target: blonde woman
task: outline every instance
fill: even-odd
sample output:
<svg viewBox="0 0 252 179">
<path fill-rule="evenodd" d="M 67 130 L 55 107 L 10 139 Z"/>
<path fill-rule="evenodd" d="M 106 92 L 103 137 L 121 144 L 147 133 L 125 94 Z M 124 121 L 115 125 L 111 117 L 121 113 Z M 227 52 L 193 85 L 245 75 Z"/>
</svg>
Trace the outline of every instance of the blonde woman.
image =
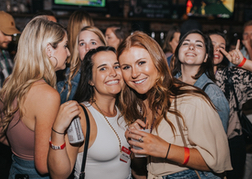
<svg viewBox="0 0 252 179">
<path fill-rule="evenodd" d="M 57 83 L 57 87 L 59 92 L 61 96 L 61 103 L 63 103 L 69 100 L 73 99 L 73 97 L 78 86 L 78 85 L 80 78 L 80 68 L 81 62 L 83 59 L 86 53 L 91 49 L 93 49 L 107 44 L 106 40 L 103 34 L 97 27 L 91 26 L 87 26 L 83 28 L 82 28 L 77 36 L 72 54 L 72 57 L 69 68 L 67 68 L 66 75 L 66 79 Z"/>
<path fill-rule="evenodd" d="M 78 11 L 74 11 L 69 18 L 68 25 L 67 24 L 68 40 L 69 38 L 68 44 L 69 50 L 71 54 L 69 58 L 68 59 L 68 63 L 70 63 L 73 59 L 73 52 L 75 48 L 76 37 L 77 37 L 81 29 L 86 26 L 94 26 L 94 24 L 93 20 L 90 15 L 86 12 L 82 10 L 76 10 Z"/>
<path fill-rule="evenodd" d="M 73 59 L 73 58 L 77 58 L 75 57 L 73 57 L 73 51 L 75 48 L 75 44 L 76 38 L 78 35 L 81 29 L 86 26 L 93 26 L 94 24 L 93 20 L 89 14 L 85 11 L 81 9 L 75 11 L 70 15 L 67 27 L 68 39 L 68 47 L 71 55 L 70 56 L 67 61 L 68 64 L 70 64 Z M 59 71 L 55 74 L 57 74 L 57 80 L 59 81 L 63 81 L 65 78 L 66 69 L 61 71 Z"/>
<path fill-rule="evenodd" d="M 27 24 L 20 37 L 13 71 L 0 92 L 1 102 L 0 108 L 1 112 L 0 141 L 6 145 L 10 145 L 13 153 L 13 160 L 9 175 L 9 179 L 15 179 L 15 177 L 24 177 L 29 174 L 29 178 L 49 178 L 48 173 L 47 158 L 49 147 L 49 140 L 52 130 L 52 125 L 57 115 L 60 104 L 60 96 L 56 89 L 56 76 L 55 71 L 65 68 L 67 58 L 70 54 L 67 45 L 67 34 L 63 27 L 56 23 L 47 20 L 46 16 L 37 16 Z"/>
</svg>

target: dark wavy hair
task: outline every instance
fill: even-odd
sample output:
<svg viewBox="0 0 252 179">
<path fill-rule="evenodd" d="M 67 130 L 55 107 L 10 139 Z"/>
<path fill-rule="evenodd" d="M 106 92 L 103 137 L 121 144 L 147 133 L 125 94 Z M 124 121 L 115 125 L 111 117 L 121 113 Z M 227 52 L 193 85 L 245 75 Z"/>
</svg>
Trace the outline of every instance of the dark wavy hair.
<svg viewBox="0 0 252 179">
<path fill-rule="evenodd" d="M 208 54 L 208 57 L 206 61 L 202 63 L 196 75 L 192 77 L 195 79 L 198 79 L 204 72 L 212 81 L 216 82 L 215 77 L 213 69 L 213 46 L 210 38 L 206 35 L 201 32 L 202 31 L 196 30 L 191 30 L 184 35 L 179 42 L 179 43 L 175 51 L 174 58 L 174 63 L 172 69 L 172 75 L 175 76 L 176 74 L 181 72 L 181 63 L 179 59 L 179 50 L 182 44 L 186 38 L 189 34 L 196 34 L 194 33 L 201 35 L 204 41 L 205 46 L 206 50 L 206 54 Z"/>
<path fill-rule="evenodd" d="M 97 48 L 89 50 L 89 51 L 85 56 L 82 62 L 81 63 L 81 72 L 80 81 L 78 85 L 77 90 L 75 94 L 73 99 L 80 103 L 81 102 L 87 101 L 91 102 L 93 98 L 94 92 L 93 85 L 92 87 L 89 83 L 91 79 L 92 81 L 92 71 L 94 63 L 93 62 L 93 56 L 98 53 L 103 51 L 108 52 L 106 51 L 111 51 L 115 53 L 116 53 L 116 51 L 114 47 L 106 46 L 101 46 Z"/>
</svg>

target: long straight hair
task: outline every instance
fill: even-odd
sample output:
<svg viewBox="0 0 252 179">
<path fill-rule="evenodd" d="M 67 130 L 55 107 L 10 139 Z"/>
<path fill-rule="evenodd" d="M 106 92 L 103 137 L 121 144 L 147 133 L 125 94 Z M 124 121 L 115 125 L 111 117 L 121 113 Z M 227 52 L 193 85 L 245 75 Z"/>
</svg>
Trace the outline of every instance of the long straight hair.
<svg viewBox="0 0 252 179">
<path fill-rule="evenodd" d="M 86 26 L 94 26 L 94 24 L 93 20 L 90 15 L 86 12 L 82 10 L 76 10 L 70 15 L 67 27 L 68 37 L 68 44 L 69 50 L 71 54 L 68 60 L 68 62 L 72 61 L 73 57 L 72 54 L 75 48 L 76 48 L 75 45 L 76 38 L 78 35 L 81 29 Z"/>
<path fill-rule="evenodd" d="M 67 34 L 63 27 L 58 24 L 48 20 L 46 16 L 37 16 L 30 21 L 26 26 L 23 31 L 20 37 L 18 45 L 17 53 L 15 57 L 15 63 L 12 74 L 8 77 L 1 91 L 0 92 L 0 96 L 3 103 L 3 109 L 0 110 L 4 115 L 1 126 L 6 130 L 15 112 L 19 109 L 21 117 L 24 110 L 23 104 L 27 93 L 30 89 L 33 83 L 42 79 L 44 79 L 48 84 L 54 88 L 56 88 L 56 76 L 55 72 L 54 67 L 46 53 L 46 48 L 49 43 L 55 50 L 58 45 L 64 38 Z M 14 100 L 17 100 L 17 104 L 14 109 L 13 105 Z"/>
</svg>

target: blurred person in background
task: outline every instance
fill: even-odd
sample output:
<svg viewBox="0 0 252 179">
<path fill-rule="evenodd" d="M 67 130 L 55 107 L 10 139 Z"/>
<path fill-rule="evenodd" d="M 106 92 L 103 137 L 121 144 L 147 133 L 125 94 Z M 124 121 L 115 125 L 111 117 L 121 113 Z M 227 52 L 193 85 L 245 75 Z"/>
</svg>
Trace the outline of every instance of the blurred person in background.
<svg viewBox="0 0 252 179">
<path fill-rule="evenodd" d="M 115 48 L 116 49 L 117 49 L 119 45 L 126 36 L 124 28 L 120 25 L 111 25 L 109 26 L 108 26 L 105 33 L 105 37 L 107 41 L 109 47 L 110 46 L 111 46 Z"/>
<path fill-rule="evenodd" d="M 14 63 L 12 57 L 7 50 L 8 46 L 12 40 L 12 35 L 17 34 L 21 33 L 20 32 L 15 26 L 15 22 L 12 16 L 4 11 L 0 11 L 0 90 L 2 87 L 5 79 L 11 74 Z M 0 143 L 0 159 L 1 157 L 0 164 L 0 176 L 7 179 L 9 170 L 11 163 L 11 152 L 10 147 Z"/>
<path fill-rule="evenodd" d="M 242 43 L 244 46 L 241 50 L 241 52 L 245 58 L 250 59 L 251 61 L 252 57 L 252 20 L 250 21 L 249 21 L 244 24 L 243 31 L 243 38 Z"/>
<path fill-rule="evenodd" d="M 63 103 L 69 100 L 72 100 L 74 96 L 80 80 L 80 76 L 81 72 L 80 70 L 81 62 L 84 58 L 86 53 L 91 49 L 98 48 L 96 47 L 102 46 L 106 46 L 107 44 L 106 40 L 103 34 L 97 27 L 93 26 L 87 26 L 83 28 L 82 28 L 76 38 L 75 45 L 75 49 L 73 49 L 72 56 L 71 54 L 72 59 L 70 62 L 70 66 L 67 70 L 66 77 L 64 81 L 60 81 L 57 83 L 57 87 L 59 94 L 60 92 L 61 99 L 61 103 Z"/>
<path fill-rule="evenodd" d="M 38 12 L 35 16 L 36 18 L 36 16 L 45 15 L 49 21 L 57 22 L 57 20 L 54 13 L 52 11 L 48 10 L 42 10 Z"/>
<path fill-rule="evenodd" d="M 68 45 L 71 55 L 68 60 L 68 63 L 72 63 L 70 62 L 76 59 L 73 59 L 73 52 L 76 47 L 76 39 L 81 29 L 86 26 L 94 26 L 94 24 L 93 20 L 90 15 L 86 12 L 82 10 L 79 10 L 75 11 L 70 15 L 67 27 L 68 37 L 69 40 Z"/>
<path fill-rule="evenodd" d="M 12 16 L 9 14 L 3 11 L 0 11 L 0 84 L 1 84 L 0 88 L 2 88 L 4 80 L 11 74 L 13 66 L 13 61 L 10 57 L 9 53 L 6 49 L 8 48 L 8 44 L 12 41 L 12 35 L 20 33 L 20 31 L 16 29 L 15 24 L 15 22 Z"/>
<path fill-rule="evenodd" d="M 214 71 L 216 80 L 216 84 L 220 87 L 227 99 L 229 103 L 230 112 L 229 115 L 228 131 L 227 132 L 229 144 L 231 159 L 233 170 L 227 172 L 227 179 L 238 179 L 243 177 L 243 174 L 246 179 L 251 178 L 251 166 L 252 154 L 246 154 L 246 145 L 244 139 L 242 135 L 242 130 L 239 118 L 237 114 L 237 108 L 240 110 L 247 101 L 252 99 L 252 72 L 252 61 L 246 60 L 244 64 L 240 68 L 238 66 L 244 58 L 240 50 L 240 40 L 237 40 L 236 44 L 236 48 L 228 53 L 226 51 L 226 36 L 222 33 L 217 31 L 213 31 L 208 33 L 213 45 L 214 49 Z M 246 160 L 246 165 L 245 176 L 244 173 L 245 158 Z M 234 95 L 236 94 L 238 103 L 237 105 Z M 233 84 L 234 90 L 232 90 L 231 83 Z M 236 61 L 232 59 L 236 57 L 238 60 Z M 229 60 L 232 64 L 232 66 L 229 66 Z"/>
<path fill-rule="evenodd" d="M 180 38 L 180 30 L 178 26 L 173 26 L 168 30 L 163 46 L 163 50 L 167 59 L 168 64 L 170 65 L 170 62 L 172 57 L 175 52 L 177 46 Z"/>
<path fill-rule="evenodd" d="M 58 71 L 57 74 L 57 81 L 63 81 L 67 78 L 65 76 L 69 75 L 68 74 L 72 75 L 76 72 L 72 71 L 75 70 L 71 68 L 68 66 L 72 66 L 71 63 L 76 61 L 78 57 L 74 56 L 73 50 L 78 47 L 76 47 L 76 38 L 82 28 L 86 26 L 94 26 L 94 24 L 93 20 L 89 14 L 86 11 L 82 10 L 76 10 L 71 14 L 69 18 L 67 27 L 68 39 L 68 47 L 71 55 L 70 56 L 68 59 L 67 64 L 67 68 L 63 70 Z M 75 77 L 78 78 L 78 77 L 79 76 Z"/>
</svg>

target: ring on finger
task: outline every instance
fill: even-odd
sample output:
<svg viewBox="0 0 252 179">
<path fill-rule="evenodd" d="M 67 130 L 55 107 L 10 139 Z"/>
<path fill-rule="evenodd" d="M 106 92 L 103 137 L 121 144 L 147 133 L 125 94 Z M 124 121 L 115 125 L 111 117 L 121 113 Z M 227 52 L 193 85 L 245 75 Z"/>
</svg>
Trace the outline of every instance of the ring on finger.
<svg viewBox="0 0 252 179">
<path fill-rule="evenodd" d="M 145 142 L 143 140 L 143 136 L 138 139 L 140 143 L 141 142 Z"/>
</svg>

